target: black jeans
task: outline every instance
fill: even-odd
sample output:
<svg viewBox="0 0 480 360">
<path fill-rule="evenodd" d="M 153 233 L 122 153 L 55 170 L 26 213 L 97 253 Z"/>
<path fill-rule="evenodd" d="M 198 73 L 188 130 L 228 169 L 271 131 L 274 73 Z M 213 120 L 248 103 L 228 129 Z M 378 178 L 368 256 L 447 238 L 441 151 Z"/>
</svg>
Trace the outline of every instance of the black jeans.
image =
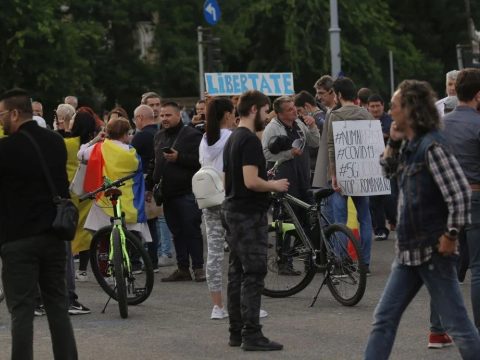
<svg viewBox="0 0 480 360">
<path fill-rule="evenodd" d="M 369 198 L 370 210 L 372 218 L 372 223 L 374 230 L 375 235 L 386 234 L 388 237 L 389 231 L 386 227 L 386 219 L 388 219 L 389 223 L 394 224 L 396 223 L 395 218 L 395 207 L 392 195 L 379 195 L 375 196 L 372 196 Z"/>
<path fill-rule="evenodd" d="M 44 234 L 4 243 L 1 248 L 2 266 L 2 277 L 6 298 L 7 306 L 11 314 L 12 352 L 12 360 L 26 360 L 33 359 L 33 322 L 36 290 L 39 285 L 48 319 L 55 359 L 77 359 L 77 351 L 72 327 L 68 313 L 65 276 L 66 256 L 65 242 L 50 234 Z"/>
<path fill-rule="evenodd" d="M 152 242 L 147 243 L 148 252 L 154 269 L 159 267 L 158 266 L 158 255 L 159 239 L 156 226 L 157 218 L 147 220 L 147 222 L 152 239 Z"/>
<path fill-rule="evenodd" d="M 201 213 L 195 201 L 193 193 L 188 194 L 166 199 L 163 205 L 165 218 L 168 226 L 173 235 L 174 244 L 176 253 L 178 267 L 184 269 L 188 269 L 191 260 L 193 269 L 202 269 L 204 264 L 203 255 L 203 239 L 201 231 Z"/>
<path fill-rule="evenodd" d="M 241 335 L 244 340 L 254 339 L 262 335 L 259 319 L 261 300 L 261 294 L 264 287 L 264 279 L 267 273 L 268 225 L 266 212 L 250 213 L 243 213 L 233 212 L 222 210 L 222 221 L 226 231 L 226 239 L 230 247 L 227 296 L 230 326 L 229 330 L 232 336 L 237 336 Z"/>
</svg>

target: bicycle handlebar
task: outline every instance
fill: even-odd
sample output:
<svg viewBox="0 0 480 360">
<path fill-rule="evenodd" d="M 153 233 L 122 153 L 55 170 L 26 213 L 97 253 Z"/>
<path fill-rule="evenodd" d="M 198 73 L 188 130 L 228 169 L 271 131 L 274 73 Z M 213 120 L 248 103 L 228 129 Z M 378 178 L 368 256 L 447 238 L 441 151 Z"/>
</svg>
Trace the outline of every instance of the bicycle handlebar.
<svg viewBox="0 0 480 360">
<path fill-rule="evenodd" d="M 115 187 L 119 187 L 124 185 L 123 183 L 128 180 L 132 178 L 136 175 L 136 173 L 132 173 L 134 174 L 131 174 L 116 180 L 112 182 L 104 181 L 103 185 L 99 188 L 91 192 L 84 194 L 79 197 L 80 202 L 84 201 L 88 199 L 92 199 L 96 196 L 95 195 L 110 188 Z"/>
</svg>

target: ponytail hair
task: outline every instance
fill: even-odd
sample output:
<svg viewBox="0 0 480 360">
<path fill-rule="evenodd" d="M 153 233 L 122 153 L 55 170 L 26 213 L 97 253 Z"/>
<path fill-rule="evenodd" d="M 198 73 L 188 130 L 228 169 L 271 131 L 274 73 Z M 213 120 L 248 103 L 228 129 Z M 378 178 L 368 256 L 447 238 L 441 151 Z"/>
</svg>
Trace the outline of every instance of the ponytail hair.
<svg viewBox="0 0 480 360">
<path fill-rule="evenodd" d="M 210 147 L 217 142 L 220 138 L 220 125 L 223 118 L 226 112 L 232 112 L 234 108 L 233 104 L 229 98 L 223 97 L 217 97 L 207 102 L 206 117 L 206 135 L 207 143 Z"/>
</svg>

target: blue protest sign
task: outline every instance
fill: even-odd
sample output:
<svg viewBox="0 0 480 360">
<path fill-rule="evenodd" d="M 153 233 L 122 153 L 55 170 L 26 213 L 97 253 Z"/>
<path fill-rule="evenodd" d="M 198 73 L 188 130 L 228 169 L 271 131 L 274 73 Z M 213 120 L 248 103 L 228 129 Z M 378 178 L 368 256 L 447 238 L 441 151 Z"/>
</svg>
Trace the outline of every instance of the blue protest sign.
<svg viewBox="0 0 480 360">
<path fill-rule="evenodd" d="M 293 73 L 205 73 L 206 90 L 211 96 L 228 95 L 238 95 L 248 90 L 258 90 L 269 96 L 294 95 Z"/>
<path fill-rule="evenodd" d="M 203 7 L 205 20 L 211 25 L 214 25 L 219 21 L 221 14 L 220 8 L 216 0 L 206 0 Z"/>
</svg>

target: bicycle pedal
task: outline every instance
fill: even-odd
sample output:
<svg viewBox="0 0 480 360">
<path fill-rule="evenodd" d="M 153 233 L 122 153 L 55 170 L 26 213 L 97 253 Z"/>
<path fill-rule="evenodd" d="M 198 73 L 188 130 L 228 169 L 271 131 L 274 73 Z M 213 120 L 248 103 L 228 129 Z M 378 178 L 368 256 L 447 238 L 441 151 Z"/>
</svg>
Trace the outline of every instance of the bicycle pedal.
<svg viewBox="0 0 480 360">
<path fill-rule="evenodd" d="M 146 294 L 146 289 L 144 288 L 135 288 L 133 292 L 136 296 L 144 296 L 142 295 Z"/>
</svg>

